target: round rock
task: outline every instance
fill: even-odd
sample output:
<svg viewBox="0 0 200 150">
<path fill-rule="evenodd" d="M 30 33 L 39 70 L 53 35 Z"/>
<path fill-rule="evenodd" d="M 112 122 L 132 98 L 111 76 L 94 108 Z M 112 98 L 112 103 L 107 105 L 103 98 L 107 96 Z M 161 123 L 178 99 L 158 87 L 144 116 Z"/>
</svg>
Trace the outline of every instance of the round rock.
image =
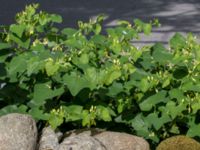
<svg viewBox="0 0 200 150">
<path fill-rule="evenodd" d="M 181 135 L 177 136 L 174 136 L 167 139 L 161 142 L 156 149 L 157 150 L 200 150 L 200 143 L 191 138 Z"/>
<path fill-rule="evenodd" d="M 14 114 L 10 114 L 0 117 L 0 150 L 35 150 L 36 146 L 37 138 L 37 130 L 35 121 L 33 120 L 31 116 L 22 114 L 12 113 Z"/>
<path fill-rule="evenodd" d="M 44 129 L 43 127 L 41 138 L 40 136 L 39 146 L 39 150 L 56 150 L 58 148 L 59 144 L 59 140 L 58 136 L 51 127 L 45 127 Z"/>
<path fill-rule="evenodd" d="M 124 133 L 116 132 L 107 131 L 94 135 L 94 139 L 95 138 L 105 146 L 107 150 L 150 150 L 148 142 L 145 142 L 147 141 L 140 137 L 139 137 Z"/>
<path fill-rule="evenodd" d="M 64 139 L 64 140 L 60 145 L 58 150 L 107 150 L 99 141 L 90 136 L 84 135 L 74 135 L 76 136 L 71 136 Z"/>
</svg>

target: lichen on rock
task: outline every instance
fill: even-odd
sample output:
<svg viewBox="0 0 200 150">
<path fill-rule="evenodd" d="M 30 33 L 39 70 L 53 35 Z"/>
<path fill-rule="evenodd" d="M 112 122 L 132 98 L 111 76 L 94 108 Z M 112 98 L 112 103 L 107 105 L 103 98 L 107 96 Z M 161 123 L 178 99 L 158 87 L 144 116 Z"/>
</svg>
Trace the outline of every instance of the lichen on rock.
<svg viewBox="0 0 200 150">
<path fill-rule="evenodd" d="M 161 142 L 156 149 L 157 150 L 200 150 L 200 143 L 193 139 L 185 136 L 179 135 L 180 136 L 175 136 L 167 139 Z"/>
</svg>

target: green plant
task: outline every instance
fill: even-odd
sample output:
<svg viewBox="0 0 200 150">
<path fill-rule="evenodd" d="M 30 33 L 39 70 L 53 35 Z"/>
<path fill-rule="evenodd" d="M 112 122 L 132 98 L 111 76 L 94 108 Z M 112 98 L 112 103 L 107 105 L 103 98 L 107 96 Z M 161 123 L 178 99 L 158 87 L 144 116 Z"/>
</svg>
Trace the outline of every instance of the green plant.
<svg viewBox="0 0 200 150">
<path fill-rule="evenodd" d="M 135 20 L 135 26 L 125 21 L 121 21 L 115 29 L 107 29 L 107 35 L 101 34 L 101 24 L 104 19 L 104 15 L 100 15 L 96 20 L 91 20 L 87 23 L 79 21 L 78 23 L 79 29 L 65 28 L 61 30 L 55 27 L 54 24 L 62 22 L 62 17 L 55 14 L 49 14 L 43 11 L 37 12 L 38 4 L 26 6 L 25 10 L 16 15 L 16 23 L 6 27 L 2 27 L 0 48 L 1 50 L 1 84 L 3 85 L 0 92 L 1 96 L 1 115 L 10 112 L 17 111 L 31 114 L 35 118 L 39 120 L 46 120 L 55 128 L 64 122 L 76 121 L 81 122 L 83 126 L 90 126 L 95 124 L 97 120 L 111 121 L 113 116 L 116 116 L 115 107 L 114 101 L 112 96 L 112 92 L 108 93 L 108 89 L 112 90 L 112 86 L 118 85 L 117 80 L 122 81 L 126 81 L 131 73 L 135 71 L 134 63 L 142 53 L 129 43 L 132 38 L 139 38 L 138 33 L 144 30 L 145 34 L 149 34 L 153 23 L 147 24 L 139 20 Z"/>
<path fill-rule="evenodd" d="M 199 79 L 200 46 L 191 34 L 185 37 L 178 33 L 174 35 L 170 41 L 170 49 L 166 49 L 163 45 L 158 43 L 153 46 L 146 46 L 140 49 L 136 48 L 130 41 L 134 38 L 139 38 L 139 33 L 143 32 L 148 35 L 151 31 L 152 25 L 159 25 L 157 20 L 146 23 L 136 19 L 131 23 L 124 21 L 120 21 L 118 26 L 106 29 L 106 33 L 102 35 L 102 23 L 104 19 L 103 15 L 98 16 L 96 20 L 91 20 L 87 23 L 78 21 L 78 29 L 69 28 L 59 29 L 54 26 L 55 23 L 61 23 L 62 19 L 59 15 L 45 13 L 47 12 L 37 11 L 38 5 L 34 4 L 26 7 L 25 11 L 17 14 L 16 19 L 16 23 L 8 27 L 2 26 L 0 36 L 0 115 L 12 112 L 26 113 L 30 114 L 39 121 L 44 121 L 50 124 L 54 129 L 65 123 L 72 123 L 75 127 L 84 126 L 92 126 L 102 124 L 105 128 L 110 123 L 125 125 L 138 135 L 157 143 L 162 139 L 175 134 L 186 134 L 192 137 L 199 136 L 200 126 L 198 116 L 200 107 L 199 102 L 200 83 Z"/>
</svg>

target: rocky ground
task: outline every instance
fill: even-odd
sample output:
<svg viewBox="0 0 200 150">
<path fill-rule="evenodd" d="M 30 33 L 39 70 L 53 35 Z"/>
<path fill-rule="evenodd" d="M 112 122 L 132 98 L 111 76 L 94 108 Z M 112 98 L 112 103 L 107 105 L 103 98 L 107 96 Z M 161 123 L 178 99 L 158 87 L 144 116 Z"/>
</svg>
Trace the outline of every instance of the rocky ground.
<svg viewBox="0 0 200 150">
<path fill-rule="evenodd" d="M 50 127 L 44 127 L 41 133 L 38 133 L 35 120 L 31 116 L 22 114 L 13 113 L 0 117 L 0 150 L 150 150 L 149 143 L 141 137 L 136 136 L 125 133 L 119 132 L 106 131 L 102 129 L 96 129 L 98 128 L 90 129 L 86 129 L 72 130 L 65 132 L 67 133 L 56 132 Z M 200 144 L 195 140 L 185 136 L 175 136 L 162 141 L 155 150 L 200 150 Z"/>
<path fill-rule="evenodd" d="M 99 129 L 88 129 L 68 131 L 67 133 L 55 132 L 52 128 L 48 127 L 43 128 L 42 133 L 38 133 L 36 123 L 31 116 L 14 113 L 0 117 L 0 150 L 149 150 L 149 144 L 143 138 L 128 134 L 124 133 L 116 132 L 106 131 Z"/>
</svg>

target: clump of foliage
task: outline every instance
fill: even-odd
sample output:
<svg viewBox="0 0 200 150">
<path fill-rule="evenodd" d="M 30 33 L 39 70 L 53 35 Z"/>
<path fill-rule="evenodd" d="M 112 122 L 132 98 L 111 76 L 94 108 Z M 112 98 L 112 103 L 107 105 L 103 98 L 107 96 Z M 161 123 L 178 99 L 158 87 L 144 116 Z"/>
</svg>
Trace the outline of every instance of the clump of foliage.
<svg viewBox="0 0 200 150">
<path fill-rule="evenodd" d="M 129 127 L 133 133 L 157 143 L 162 139 L 177 134 L 186 134 L 191 137 L 200 136 L 200 121 L 198 117 L 200 108 L 200 75 L 200 45 L 190 33 L 186 38 L 178 33 L 173 36 L 169 43 L 170 48 L 166 49 L 162 44 L 158 43 L 152 46 L 146 46 L 140 49 L 136 48 L 131 42 L 132 39 L 139 38 L 139 33 L 143 32 L 148 35 L 151 31 L 153 25 L 159 25 L 157 20 L 146 23 L 136 19 L 131 23 L 124 21 L 120 21 L 118 26 L 106 29 L 106 33 L 102 34 L 102 24 L 104 16 L 100 16 L 95 20 L 91 20 L 87 23 L 78 21 L 78 29 L 70 28 L 58 29 L 53 24 L 62 22 L 62 17 L 55 14 L 49 14 L 43 11 L 38 12 L 38 5 L 34 4 L 26 7 L 27 8 L 16 16 L 16 23 L 7 27 L 1 26 L 0 42 L 0 115 L 15 112 L 26 113 L 30 114 L 39 121 L 44 121 L 49 124 L 54 128 L 56 128 L 65 123 L 71 123 L 76 127 L 85 126 L 91 127 L 103 122 L 104 127 L 111 122 L 115 124 L 123 124 Z"/>
</svg>

